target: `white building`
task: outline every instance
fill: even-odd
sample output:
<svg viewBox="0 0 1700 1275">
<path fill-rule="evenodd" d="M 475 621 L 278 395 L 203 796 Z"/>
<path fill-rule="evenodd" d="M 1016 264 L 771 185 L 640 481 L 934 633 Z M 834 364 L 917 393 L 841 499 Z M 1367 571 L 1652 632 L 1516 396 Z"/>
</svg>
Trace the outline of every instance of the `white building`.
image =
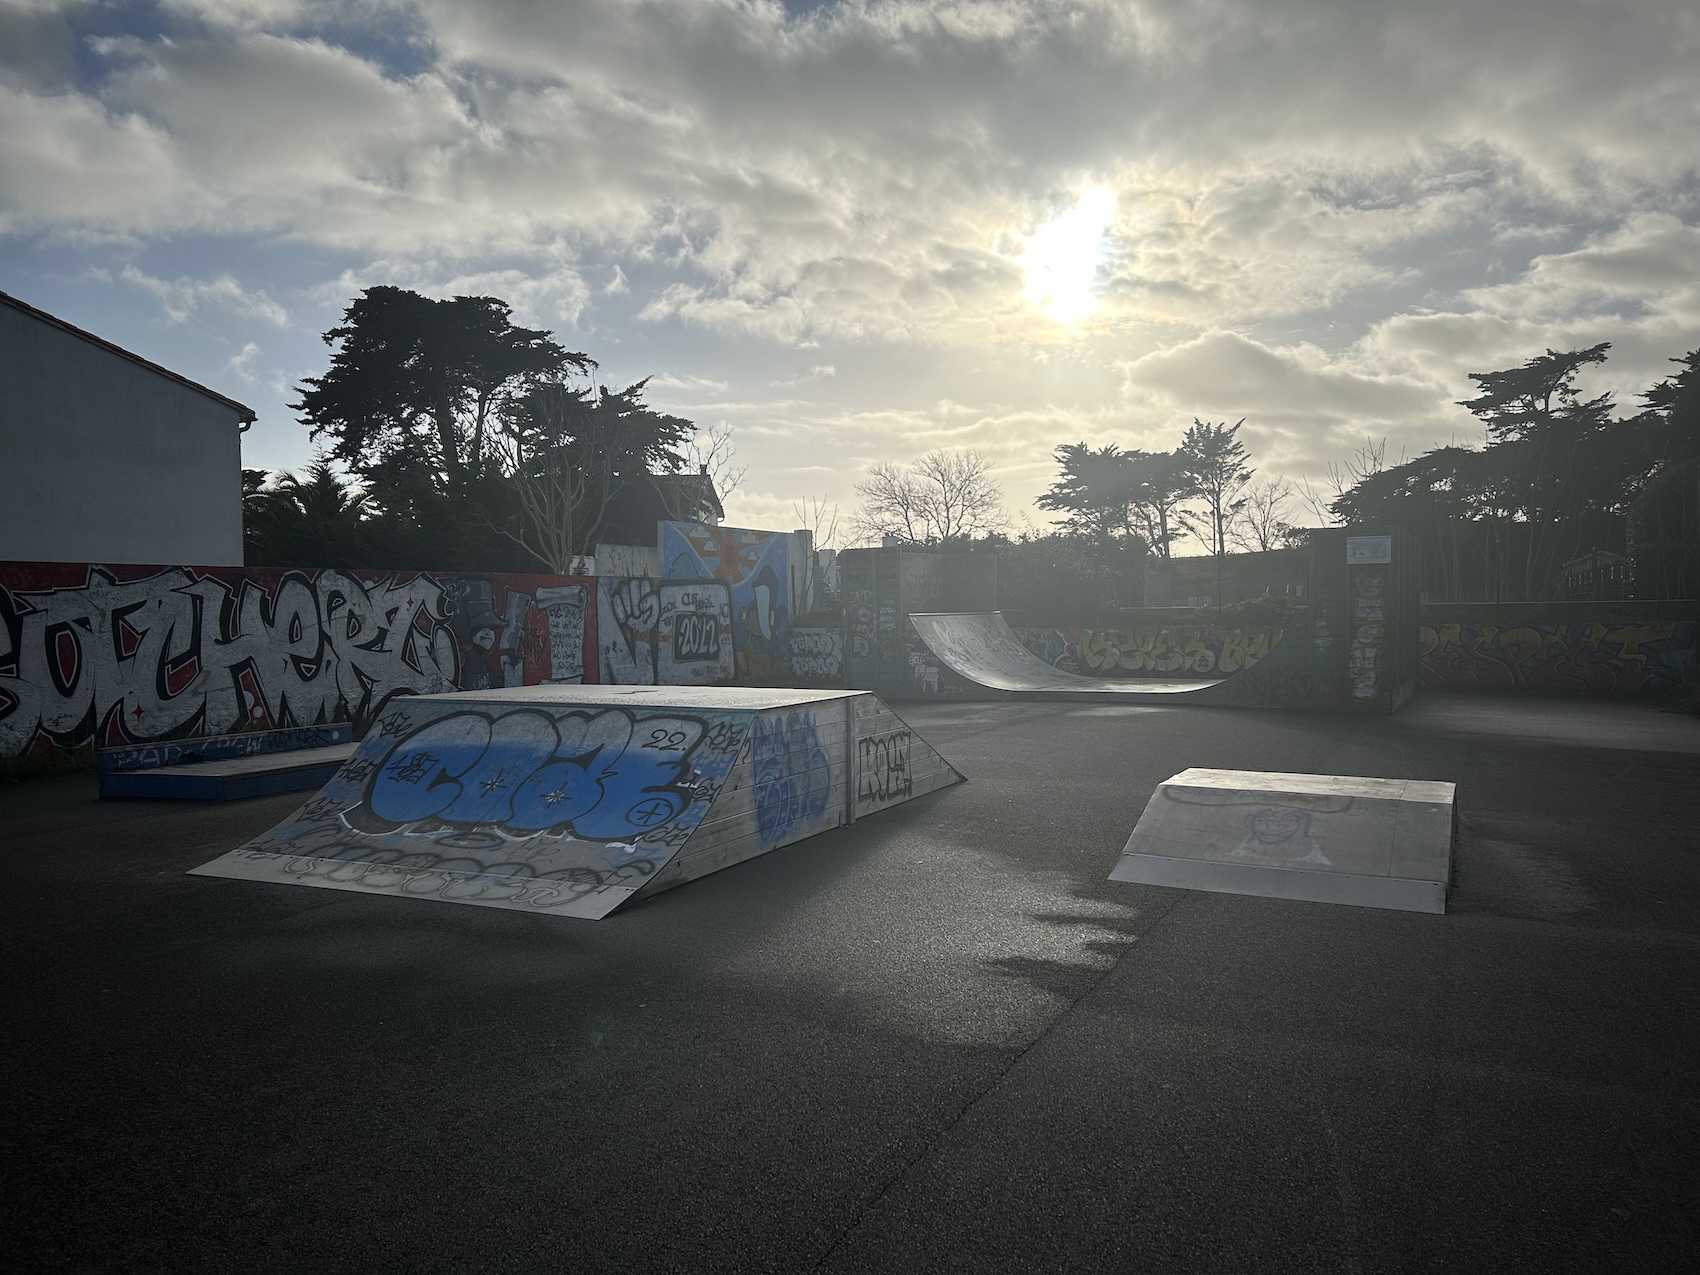
<svg viewBox="0 0 1700 1275">
<path fill-rule="evenodd" d="M 0 292 L 0 474 L 5 479 L 0 504 L 0 560 L 207 565 L 242 565 L 243 541 L 240 435 L 256 417 L 252 409 Z"/>
</svg>

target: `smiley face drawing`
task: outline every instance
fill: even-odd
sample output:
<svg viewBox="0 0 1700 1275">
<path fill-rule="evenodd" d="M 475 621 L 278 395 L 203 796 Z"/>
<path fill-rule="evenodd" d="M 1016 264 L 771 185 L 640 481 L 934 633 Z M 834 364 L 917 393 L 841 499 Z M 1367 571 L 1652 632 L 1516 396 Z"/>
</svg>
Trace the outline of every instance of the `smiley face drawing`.
<svg viewBox="0 0 1700 1275">
<path fill-rule="evenodd" d="M 1247 835 L 1231 853 L 1231 857 L 1272 865 L 1302 864 L 1313 866 L 1333 866 L 1313 837 L 1311 810 L 1270 805 L 1253 809 L 1243 817 Z"/>
</svg>

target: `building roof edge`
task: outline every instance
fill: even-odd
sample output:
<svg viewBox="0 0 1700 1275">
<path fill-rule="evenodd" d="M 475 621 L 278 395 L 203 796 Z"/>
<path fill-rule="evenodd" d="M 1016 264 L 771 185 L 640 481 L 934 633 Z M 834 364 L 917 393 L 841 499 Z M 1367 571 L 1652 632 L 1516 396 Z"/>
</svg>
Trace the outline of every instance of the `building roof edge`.
<svg viewBox="0 0 1700 1275">
<path fill-rule="evenodd" d="M 235 410 L 244 427 L 256 421 L 256 414 L 252 408 L 111 342 L 31 305 L 0 290 L 0 302 L 41 321 L 64 331 L 217 401 Z"/>
</svg>

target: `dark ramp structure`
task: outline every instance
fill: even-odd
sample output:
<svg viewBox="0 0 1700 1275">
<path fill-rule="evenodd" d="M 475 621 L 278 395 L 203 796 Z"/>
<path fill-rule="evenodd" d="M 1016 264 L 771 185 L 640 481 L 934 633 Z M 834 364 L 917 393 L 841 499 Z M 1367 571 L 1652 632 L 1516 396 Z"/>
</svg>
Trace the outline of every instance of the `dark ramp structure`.
<svg viewBox="0 0 1700 1275">
<path fill-rule="evenodd" d="M 556 915 L 599 919 L 619 906 L 960 781 L 963 777 L 877 697 L 867 692 L 710 687 L 573 685 L 512 688 L 396 699 L 335 777 L 294 815 L 254 841 L 194 870 L 196 874 L 449 901 Z"/>
<path fill-rule="evenodd" d="M 1058 669 L 1029 651 L 995 607 L 984 604 L 997 587 L 967 570 L 975 563 L 933 565 L 897 550 L 848 551 L 865 557 L 845 563 L 849 672 L 853 684 L 873 687 L 888 697 L 984 699 L 1023 697 L 1340 710 L 1375 713 L 1396 712 L 1416 690 L 1421 574 L 1417 543 L 1407 532 L 1360 528 L 1331 528 L 1312 532 L 1305 603 L 1261 660 L 1226 677 L 1094 677 Z M 924 589 L 936 577 L 942 586 Z"/>
</svg>

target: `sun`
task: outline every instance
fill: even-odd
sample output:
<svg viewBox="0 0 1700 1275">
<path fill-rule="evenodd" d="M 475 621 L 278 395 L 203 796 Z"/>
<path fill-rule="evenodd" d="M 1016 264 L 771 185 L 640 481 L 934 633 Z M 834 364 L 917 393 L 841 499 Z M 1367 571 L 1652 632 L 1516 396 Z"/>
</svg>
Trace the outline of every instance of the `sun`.
<svg viewBox="0 0 1700 1275">
<path fill-rule="evenodd" d="M 1020 263 L 1026 275 L 1024 298 L 1057 323 L 1076 323 L 1095 312 L 1099 303 L 1092 290 L 1102 254 L 1103 238 L 1113 218 L 1115 200 L 1112 191 L 1094 187 L 1083 194 L 1075 205 L 1025 239 Z"/>
</svg>

